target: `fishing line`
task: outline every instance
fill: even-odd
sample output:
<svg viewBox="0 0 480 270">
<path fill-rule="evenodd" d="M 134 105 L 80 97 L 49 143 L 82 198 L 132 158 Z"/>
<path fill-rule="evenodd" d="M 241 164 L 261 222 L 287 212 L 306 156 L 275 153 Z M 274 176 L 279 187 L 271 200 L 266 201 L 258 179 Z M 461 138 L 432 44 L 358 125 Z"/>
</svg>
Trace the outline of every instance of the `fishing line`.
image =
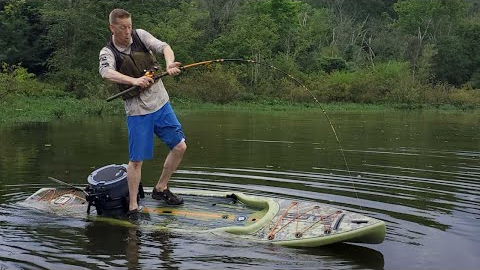
<svg viewBox="0 0 480 270">
<path fill-rule="evenodd" d="M 216 63 L 229 62 L 238 62 L 249 63 L 264 66 L 272 69 L 280 73 L 289 78 L 297 84 L 307 91 L 321 109 L 329 124 L 333 132 L 335 138 L 339 146 L 344 163 L 354 191 L 357 201 L 359 199 L 353 179 L 351 175 L 350 169 L 346 158 L 343 147 L 340 141 L 336 131 L 329 116 L 324 108 L 317 98 L 310 89 L 306 86 L 298 79 L 294 77 L 290 74 L 270 64 L 263 62 L 259 62 L 254 60 L 244 59 L 239 58 L 237 59 L 219 59 L 203 61 L 190 64 L 179 67 L 183 71 L 190 68 L 204 65 L 208 65 Z M 136 89 L 138 86 L 134 86 L 117 94 L 108 98 L 107 101 L 110 101 L 127 93 Z M 156 80 L 169 74 L 166 71 L 152 77 Z"/>
<path fill-rule="evenodd" d="M 329 116 L 324 108 L 317 98 L 310 89 L 306 86 L 298 79 L 294 77 L 290 74 L 272 65 L 267 63 L 244 59 L 218 59 L 227 62 L 230 61 L 244 62 L 256 64 L 264 66 L 271 68 L 289 78 L 304 89 L 309 93 L 316 103 L 321 109 L 329 124 L 333 132 L 335 138 L 339 146 L 343 160 L 345 165 L 357 200 L 359 200 L 358 193 L 356 192 L 356 188 L 352 178 L 350 170 L 344 151 L 343 147 L 340 141 L 335 128 Z M 223 62 L 219 61 L 217 62 Z"/>
</svg>

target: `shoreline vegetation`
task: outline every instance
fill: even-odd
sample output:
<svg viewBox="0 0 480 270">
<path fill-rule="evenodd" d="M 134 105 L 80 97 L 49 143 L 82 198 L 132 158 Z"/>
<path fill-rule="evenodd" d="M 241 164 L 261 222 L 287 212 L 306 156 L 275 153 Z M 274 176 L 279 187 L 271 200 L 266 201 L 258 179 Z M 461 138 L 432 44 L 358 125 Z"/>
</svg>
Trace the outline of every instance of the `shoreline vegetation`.
<svg viewBox="0 0 480 270">
<path fill-rule="evenodd" d="M 322 103 L 318 104 L 312 101 L 308 103 L 290 102 L 273 99 L 268 99 L 252 101 L 242 101 L 223 104 L 204 102 L 197 100 L 178 99 L 173 97 L 170 101 L 179 114 L 191 111 L 230 111 L 246 112 L 251 111 L 261 113 L 261 112 L 272 113 L 296 111 L 307 111 L 322 113 L 322 108 L 328 114 L 341 112 L 352 113 L 359 113 L 395 111 L 427 111 L 443 113 L 476 113 L 480 112 L 480 108 L 464 107 L 460 107 L 447 104 L 439 106 L 434 106 L 426 104 L 369 104 L 347 103 Z M 72 97 L 37 97 L 17 96 L 15 97 L 0 101 L 0 124 L 47 122 L 62 120 L 73 120 L 85 117 L 125 116 L 122 99 L 109 102 L 99 99 L 84 99 L 80 100 Z"/>
<path fill-rule="evenodd" d="M 163 1 L 160 6 L 157 1 L 70 0 L 9 0 L 0 2 L 0 48 L 0 122 L 34 122 L 94 115 L 125 115 L 121 99 L 108 103 L 104 100 L 118 91 L 115 86 L 102 80 L 98 72 L 98 53 L 111 36 L 107 22 L 110 11 L 116 7 L 131 11 L 136 29 L 144 29 L 172 46 L 177 60 L 185 65 L 215 59 L 245 59 L 258 63 L 235 61 L 199 66 L 186 70 L 179 76 L 163 78 L 176 111 L 189 109 L 270 111 L 313 110 L 323 106 L 327 113 L 339 111 L 409 110 L 476 111 L 480 109 L 480 5 L 468 0 L 450 1 L 387 0 L 383 1 L 359 0 L 203 0 Z M 159 56 L 161 72 L 163 62 Z"/>
</svg>

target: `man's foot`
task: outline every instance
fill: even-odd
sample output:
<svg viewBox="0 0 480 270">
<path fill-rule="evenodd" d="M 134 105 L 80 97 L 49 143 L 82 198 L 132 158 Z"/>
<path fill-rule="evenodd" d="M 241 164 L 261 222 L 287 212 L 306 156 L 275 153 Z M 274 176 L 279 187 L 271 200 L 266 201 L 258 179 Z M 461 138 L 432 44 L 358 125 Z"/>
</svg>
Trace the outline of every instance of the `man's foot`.
<svg viewBox="0 0 480 270">
<path fill-rule="evenodd" d="M 127 217 L 130 221 L 138 221 L 140 214 L 144 207 L 143 205 L 138 205 L 138 208 L 131 210 L 126 213 Z"/>
<path fill-rule="evenodd" d="M 157 191 L 154 186 L 152 193 L 152 198 L 158 200 L 162 200 L 171 205 L 179 205 L 183 203 L 183 198 L 182 198 L 179 196 L 172 193 L 168 188 L 166 189 L 162 192 Z"/>
<path fill-rule="evenodd" d="M 131 210 L 126 213 L 127 217 L 130 221 L 137 221 L 139 218 L 139 213 L 138 209 L 133 209 L 135 210 Z"/>
</svg>

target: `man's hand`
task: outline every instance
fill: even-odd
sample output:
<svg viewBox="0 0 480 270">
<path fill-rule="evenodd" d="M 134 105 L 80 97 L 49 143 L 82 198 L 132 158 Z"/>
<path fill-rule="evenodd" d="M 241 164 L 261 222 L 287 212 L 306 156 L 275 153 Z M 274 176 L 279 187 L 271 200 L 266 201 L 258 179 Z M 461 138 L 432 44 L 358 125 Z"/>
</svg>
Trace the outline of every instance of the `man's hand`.
<svg viewBox="0 0 480 270">
<path fill-rule="evenodd" d="M 138 86 L 142 88 L 146 88 L 150 86 L 154 83 L 154 79 L 150 77 L 146 76 L 141 76 L 143 77 L 135 78 L 132 84 L 136 86 Z"/>
<path fill-rule="evenodd" d="M 181 63 L 179 62 L 175 62 L 173 63 L 168 65 L 167 68 L 166 72 L 170 75 L 177 75 L 181 73 L 180 66 L 181 68 Z"/>
</svg>

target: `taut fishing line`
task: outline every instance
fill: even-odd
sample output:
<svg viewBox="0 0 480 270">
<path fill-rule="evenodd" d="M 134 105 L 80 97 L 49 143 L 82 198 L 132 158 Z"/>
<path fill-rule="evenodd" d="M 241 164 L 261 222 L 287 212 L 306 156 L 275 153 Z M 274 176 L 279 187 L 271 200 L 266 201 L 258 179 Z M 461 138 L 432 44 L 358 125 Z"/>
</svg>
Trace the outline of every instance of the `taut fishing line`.
<svg viewBox="0 0 480 270">
<path fill-rule="evenodd" d="M 194 63 L 179 67 L 182 71 L 190 68 L 199 66 L 213 64 L 213 63 L 232 62 L 249 63 L 264 66 L 273 69 L 278 72 L 289 78 L 297 84 L 303 88 L 309 93 L 316 103 L 321 109 L 329 124 L 333 132 L 335 138 L 339 146 L 343 160 L 345 165 L 353 187 L 356 198 L 359 199 L 350 171 L 346 158 L 343 147 L 340 141 L 336 131 L 329 116 L 324 108 L 310 89 L 309 89 L 298 79 L 294 77 L 290 74 L 270 64 L 253 60 L 241 59 L 214 59 L 216 60 L 211 60 Z M 108 98 L 107 97 L 107 101 L 113 100 L 131 91 L 135 90 L 139 86 L 134 86 L 127 89 Z M 153 76 L 154 81 L 169 74 L 166 71 L 161 73 Z"/>
</svg>

